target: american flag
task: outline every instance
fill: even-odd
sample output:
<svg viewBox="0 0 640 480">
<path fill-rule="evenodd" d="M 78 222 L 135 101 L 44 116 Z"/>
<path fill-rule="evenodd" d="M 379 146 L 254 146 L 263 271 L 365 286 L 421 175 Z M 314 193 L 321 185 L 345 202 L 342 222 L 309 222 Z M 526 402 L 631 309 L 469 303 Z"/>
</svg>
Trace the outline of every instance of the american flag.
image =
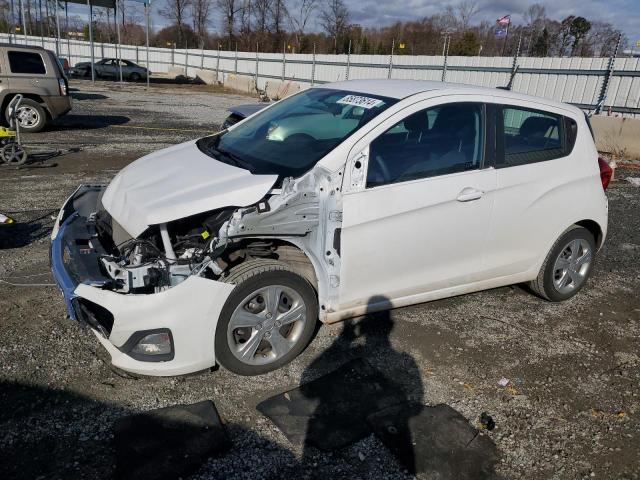
<svg viewBox="0 0 640 480">
<path fill-rule="evenodd" d="M 502 17 L 501 17 L 496 20 L 496 23 L 499 25 L 508 25 L 510 22 L 510 15 L 506 15 Z"/>
</svg>

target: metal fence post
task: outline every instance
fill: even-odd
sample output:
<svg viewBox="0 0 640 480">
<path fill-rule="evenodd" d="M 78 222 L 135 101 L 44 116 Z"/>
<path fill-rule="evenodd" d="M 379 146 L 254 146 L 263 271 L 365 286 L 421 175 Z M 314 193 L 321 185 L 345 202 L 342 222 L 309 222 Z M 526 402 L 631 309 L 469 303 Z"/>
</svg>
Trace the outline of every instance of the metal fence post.
<svg viewBox="0 0 640 480">
<path fill-rule="evenodd" d="M 219 72 L 220 56 L 220 52 L 221 44 L 218 44 L 217 58 L 216 65 L 216 79 L 218 82 L 219 78 Z"/>
<path fill-rule="evenodd" d="M 601 113 L 605 100 L 606 100 L 611 79 L 615 67 L 615 63 L 617 56 L 618 51 L 621 41 L 622 35 L 619 35 L 617 42 L 611 57 L 609 58 L 607 71 L 606 71 L 602 86 L 597 102 L 594 112 L 596 114 Z"/>
<path fill-rule="evenodd" d="M 172 43 L 171 50 L 171 65 L 174 66 L 175 66 L 175 45 L 176 44 Z"/>
<path fill-rule="evenodd" d="M 136 63 L 139 63 L 139 52 L 137 44 L 135 47 L 136 57 Z"/>
<path fill-rule="evenodd" d="M 202 71 L 204 64 L 204 45 L 202 45 L 201 50 L 201 57 L 200 68 Z"/>
<path fill-rule="evenodd" d="M 286 41 L 284 41 L 283 43 L 283 47 L 282 66 L 282 70 L 281 79 L 284 83 L 285 78 L 286 64 Z"/>
<path fill-rule="evenodd" d="M 347 58 L 346 70 L 345 77 L 346 80 L 349 80 L 350 70 L 350 65 L 351 45 L 351 39 L 349 39 L 348 49 Z"/>
<path fill-rule="evenodd" d="M 259 44 L 260 43 L 256 42 L 256 56 L 255 75 L 255 79 L 256 89 L 258 88 L 259 70 Z"/>
<path fill-rule="evenodd" d="M 316 45 L 314 42 L 313 47 L 312 62 L 311 81 L 311 85 L 314 86 L 315 82 L 315 77 L 316 57 Z"/>
<path fill-rule="evenodd" d="M 188 76 L 188 49 L 185 45 L 185 61 L 184 66 L 185 76 Z"/>
<path fill-rule="evenodd" d="M 236 41 L 235 48 L 235 56 L 234 73 L 237 74 L 238 72 L 238 50 L 237 43 Z"/>
<path fill-rule="evenodd" d="M 391 52 L 389 60 L 388 77 L 388 79 L 391 79 L 392 75 L 393 67 L 393 59 L 395 44 L 395 39 L 392 40 Z"/>
</svg>

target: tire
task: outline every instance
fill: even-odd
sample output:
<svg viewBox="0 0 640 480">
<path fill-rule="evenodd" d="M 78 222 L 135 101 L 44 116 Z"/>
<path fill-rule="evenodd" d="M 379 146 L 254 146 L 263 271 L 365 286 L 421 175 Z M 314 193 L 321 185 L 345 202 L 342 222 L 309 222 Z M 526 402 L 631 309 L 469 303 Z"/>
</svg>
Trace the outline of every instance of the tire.
<svg viewBox="0 0 640 480">
<path fill-rule="evenodd" d="M 293 360 L 304 350 L 312 338 L 318 318 L 318 302 L 316 292 L 310 283 L 285 263 L 275 260 L 256 259 L 248 260 L 233 268 L 223 282 L 236 284 L 222 310 L 215 333 L 215 352 L 217 361 L 226 369 L 239 375 L 250 376 L 266 373 L 277 369 Z M 280 323 L 295 319 L 289 323 Z"/>
<path fill-rule="evenodd" d="M 555 243 L 548 254 L 541 268 L 537 278 L 529 283 L 529 287 L 539 296 L 549 301 L 556 302 L 567 300 L 579 292 L 587 282 L 593 267 L 596 251 L 595 239 L 590 231 L 575 224 L 567 230 Z"/>
<path fill-rule="evenodd" d="M 129 79 L 129 80 L 133 82 L 137 82 L 140 81 L 141 77 L 139 73 L 134 72 L 130 74 Z"/>
<path fill-rule="evenodd" d="M 47 117 L 45 110 L 39 103 L 31 99 L 23 98 L 18 108 L 18 116 L 23 115 L 23 111 L 25 115 L 25 121 L 20 123 L 20 128 L 22 132 L 35 133 L 41 131 L 44 127 L 46 125 Z M 6 108 L 5 115 L 6 120 L 9 124 L 9 107 Z"/>
</svg>

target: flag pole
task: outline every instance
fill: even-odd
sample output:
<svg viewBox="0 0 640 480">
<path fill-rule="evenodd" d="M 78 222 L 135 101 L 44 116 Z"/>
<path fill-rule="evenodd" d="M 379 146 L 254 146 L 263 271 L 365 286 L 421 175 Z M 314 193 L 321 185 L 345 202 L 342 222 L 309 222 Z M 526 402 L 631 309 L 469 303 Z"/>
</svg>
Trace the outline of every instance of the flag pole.
<svg viewBox="0 0 640 480">
<path fill-rule="evenodd" d="M 508 21 L 506 31 L 504 45 L 503 43 L 502 56 L 506 55 L 505 54 L 505 51 L 508 39 L 508 37 L 510 26 L 510 19 L 511 15 L 508 15 L 502 18 L 508 18 Z"/>
</svg>

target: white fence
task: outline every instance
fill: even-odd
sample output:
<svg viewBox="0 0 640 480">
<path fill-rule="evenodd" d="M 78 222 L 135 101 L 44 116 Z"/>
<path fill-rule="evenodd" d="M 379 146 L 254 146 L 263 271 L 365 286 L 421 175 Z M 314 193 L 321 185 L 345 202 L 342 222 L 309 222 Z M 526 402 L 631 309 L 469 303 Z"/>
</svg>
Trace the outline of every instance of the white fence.
<svg viewBox="0 0 640 480">
<path fill-rule="evenodd" d="M 280 54 L 202 50 L 195 49 L 179 50 L 160 48 L 149 48 L 149 69 L 153 72 L 167 72 L 170 66 L 184 68 L 186 75 L 194 76 L 196 69 L 216 71 L 221 82 L 232 72 L 255 77 L 259 88 L 263 88 L 268 79 L 293 80 L 307 85 L 349 79 L 378 78 L 421 79 L 453 82 L 492 87 L 507 85 L 513 66 L 513 57 L 447 57 L 437 56 L 340 55 Z M 518 70 L 511 88 L 516 91 L 574 104 L 586 109 L 596 105 L 608 70 L 609 58 L 543 58 L 521 57 L 517 60 Z M 640 58 L 619 58 L 615 60 L 605 107 L 632 116 L 640 116 Z M 72 65 L 81 61 L 90 61 L 91 55 L 89 42 L 62 39 L 58 46 L 54 38 L 27 37 L 26 42 L 33 45 L 41 45 L 67 58 Z M 146 48 L 124 45 L 118 48 L 121 57 L 146 65 Z M 95 59 L 118 56 L 116 45 L 95 43 L 94 50 Z M 0 33 L 0 41 L 9 42 L 9 35 Z M 17 36 L 17 43 L 25 44 L 25 38 Z"/>
</svg>

